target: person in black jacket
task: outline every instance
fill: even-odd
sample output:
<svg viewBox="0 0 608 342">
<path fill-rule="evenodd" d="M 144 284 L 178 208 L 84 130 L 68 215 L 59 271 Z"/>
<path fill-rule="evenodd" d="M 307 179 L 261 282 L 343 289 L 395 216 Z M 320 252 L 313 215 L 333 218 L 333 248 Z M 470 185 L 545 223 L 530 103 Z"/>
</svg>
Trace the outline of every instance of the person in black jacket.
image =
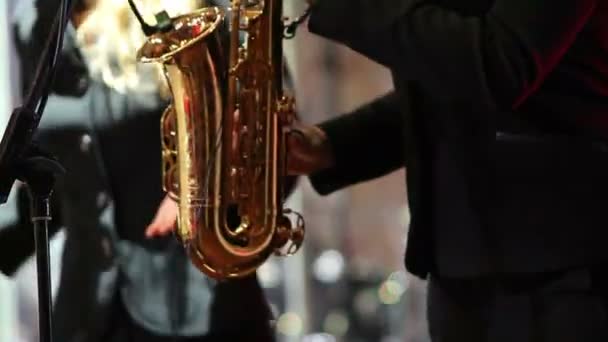
<svg viewBox="0 0 608 342">
<path fill-rule="evenodd" d="M 405 167 L 411 218 L 404 264 L 413 275 L 430 280 L 428 297 L 430 333 L 434 342 L 491 341 L 543 342 L 608 341 L 608 285 L 605 274 L 608 258 L 608 176 L 608 2 L 597 0 L 317 0 L 308 23 L 311 32 L 347 46 L 392 70 L 394 91 L 356 110 L 315 126 L 301 128 L 306 139 L 291 137 L 290 169 L 295 174 L 306 174 L 322 196 Z"/>
<path fill-rule="evenodd" d="M 160 94 L 156 72 L 134 66 L 138 43 L 131 39 L 140 33 L 126 2 L 122 5 L 106 0 L 83 0 L 78 3 L 67 30 L 56 79 L 36 139 L 40 145 L 57 157 L 67 170 L 67 174 L 59 179 L 53 197 L 51 235 L 62 229 L 65 233 L 60 282 L 54 304 L 54 340 L 58 342 L 195 341 L 274 341 L 270 309 L 256 276 L 220 285 L 208 278 L 192 265 L 181 244 L 171 235 L 159 237 L 145 234 L 158 218 L 155 214 L 164 196 L 161 185 L 161 147 L 159 121 L 167 102 Z M 33 238 L 27 196 L 22 186 L 16 186 L 6 206 L 0 206 L 0 272 L 11 276 L 33 252 Z M 20 0 L 15 26 L 23 83 L 27 91 L 31 84 L 35 67 L 60 1 Z M 188 12 L 185 1 L 175 4 Z"/>
</svg>

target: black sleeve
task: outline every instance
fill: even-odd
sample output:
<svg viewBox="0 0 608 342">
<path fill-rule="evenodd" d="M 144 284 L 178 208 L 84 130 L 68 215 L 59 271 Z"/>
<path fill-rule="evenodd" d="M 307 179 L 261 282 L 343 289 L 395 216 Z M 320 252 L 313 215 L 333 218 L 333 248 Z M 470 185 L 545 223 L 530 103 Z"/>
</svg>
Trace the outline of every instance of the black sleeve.
<svg viewBox="0 0 608 342">
<path fill-rule="evenodd" d="M 35 250 L 33 225 L 30 216 L 29 196 L 24 185 L 16 185 L 9 199 L 6 204 L 0 207 L 0 272 L 8 276 L 12 276 L 27 259 L 34 254 Z M 49 239 L 61 228 L 61 219 L 58 201 L 56 195 L 51 198 L 51 207 L 53 219 L 49 227 Z"/>
<path fill-rule="evenodd" d="M 477 15 L 467 15 L 432 1 L 417 0 L 319 0 L 310 18 L 309 27 L 312 32 L 340 42 L 390 67 L 404 77 L 418 81 L 429 92 L 489 108 L 514 108 L 524 101 L 539 86 L 560 60 L 574 41 L 596 8 L 598 0 L 496 0 L 489 10 Z"/>
<path fill-rule="evenodd" d="M 401 115 L 398 95 L 394 91 L 358 109 L 352 113 L 343 115 L 319 125 L 326 133 L 334 155 L 335 162 L 333 167 L 322 171 L 309 177 L 314 188 L 319 194 L 325 195 L 350 185 L 383 176 L 404 166 L 403 116 Z"/>
</svg>

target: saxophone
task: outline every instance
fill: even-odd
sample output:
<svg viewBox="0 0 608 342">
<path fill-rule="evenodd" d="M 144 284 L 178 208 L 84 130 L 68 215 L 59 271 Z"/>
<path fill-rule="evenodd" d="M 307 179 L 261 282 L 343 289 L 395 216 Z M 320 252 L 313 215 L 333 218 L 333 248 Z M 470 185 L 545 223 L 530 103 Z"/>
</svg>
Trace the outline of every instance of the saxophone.
<svg viewBox="0 0 608 342">
<path fill-rule="evenodd" d="M 150 35 L 137 54 L 138 61 L 144 63 L 159 63 L 162 67 L 173 99 L 161 118 L 163 188 L 178 205 L 179 210 L 176 234 L 194 265 L 209 277 L 220 280 L 244 277 L 251 274 L 273 254 L 285 256 L 295 254 L 304 240 L 304 221 L 301 215 L 283 207 L 286 196 L 286 137 L 295 118 L 295 100 L 284 92 L 283 39 L 293 36 L 296 25 L 302 22 L 307 13 L 289 25 L 284 21 L 282 0 L 232 0 L 227 8 L 212 6 L 170 19 L 166 29 Z M 289 216 L 294 214 L 295 224 Z"/>
</svg>

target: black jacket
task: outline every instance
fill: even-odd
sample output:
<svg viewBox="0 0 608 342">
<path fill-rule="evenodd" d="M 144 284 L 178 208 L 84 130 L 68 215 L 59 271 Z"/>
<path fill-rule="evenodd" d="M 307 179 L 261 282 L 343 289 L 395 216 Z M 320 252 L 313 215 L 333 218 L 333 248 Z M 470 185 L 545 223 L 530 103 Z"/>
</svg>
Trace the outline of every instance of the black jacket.
<svg viewBox="0 0 608 342">
<path fill-rule="evenodd" d="M 405 166 L 411 218 L 405 262 L 408 270 L 423 278 L 430 272 L 446 276 L 474 276 L 505 273 L 538 272 L 603 261 L 608 258 L 608 216 L 604 213 L 608 203 L 608 157 L 604 140 L 608 132 L 608 19 L 608 4 L 598 0 L 464 0 L 456 4 L 443 0 L 320 0 L 314 9 L 308 26 L 312 32 L 344 44 L 391 69 L 395 87 L 393 92 L 354 112 L 322 124 L 335 151 L 336 166 L 310 177 L 320 194 L 327 194 L 349 185 L 373 179 Z"/>
</svg>

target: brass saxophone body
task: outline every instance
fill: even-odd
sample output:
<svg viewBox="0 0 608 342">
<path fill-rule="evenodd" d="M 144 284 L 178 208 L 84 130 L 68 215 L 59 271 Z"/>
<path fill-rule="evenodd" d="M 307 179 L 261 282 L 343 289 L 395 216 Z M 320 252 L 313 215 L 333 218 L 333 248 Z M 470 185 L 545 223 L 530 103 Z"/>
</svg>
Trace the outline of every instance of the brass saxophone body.
<svg viewBox="0 0 608 342">
<path fill-rule="evenodd" d="M 282 46 L 284 31 L 281 0 L 232 0 L 230 8 L 207 7 L 173 19 L 170 30 L 153 34 L 138 52 L 138 61 L 162 64 L 171 93 L 172 102 L 163 115 L 161 122 L 163 185 L 166 192 L 178 203 L 179 211 L 176 234 L 183 243 L 192 262 L 205 274 L 219 280 L 243 277 L 252 273 L 273 254 L 293 254 L 299 249 L 304 237 L 304 223 L 298 213 L 295 226 L 287 216 L 293 212 L 284 208 L 286 167 L 286 133 L 295 115 L 295 102 L 283 92 L 283 55 Z M 241 33 L 246 37 L 241 45 Z"/>
</svg>

